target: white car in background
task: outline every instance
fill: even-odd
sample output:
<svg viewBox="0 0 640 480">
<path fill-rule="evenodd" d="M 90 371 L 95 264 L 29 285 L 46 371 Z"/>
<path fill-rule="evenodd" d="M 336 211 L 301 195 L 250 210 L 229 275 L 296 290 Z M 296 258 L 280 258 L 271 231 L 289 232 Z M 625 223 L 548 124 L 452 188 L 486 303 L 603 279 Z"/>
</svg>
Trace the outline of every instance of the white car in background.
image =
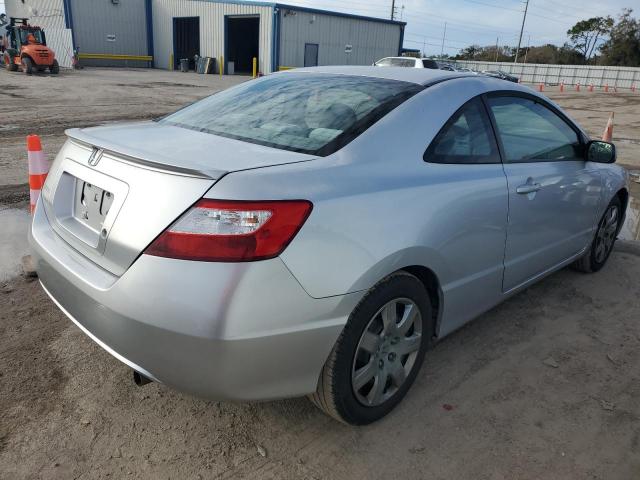
<svg viewBox="0 0 640 480">
<path fill-rule="evenodd" d="M 405 57 L 385 57 L 374 63 L 374 66 L 393 66 L 398 67 L 419 68 L 438 69 L 440 68 L 438 64 L 435 60 L 425 58 Z"/>
</svg>

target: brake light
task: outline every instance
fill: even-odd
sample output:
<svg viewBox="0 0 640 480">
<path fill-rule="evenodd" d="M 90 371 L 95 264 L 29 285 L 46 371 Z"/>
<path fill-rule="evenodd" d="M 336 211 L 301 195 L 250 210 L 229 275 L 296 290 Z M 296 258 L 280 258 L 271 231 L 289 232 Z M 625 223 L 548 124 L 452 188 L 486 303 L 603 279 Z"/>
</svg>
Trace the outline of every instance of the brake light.
<svg viewBox="0 0 640 480">
<path fill-rule="evenodd" d="M 278 201 L 234 201 L 201 199 L 166 230 L 146 249 L 145 253 L 149 255 L 189 260 L 235 262 L 261 260 L 276 257 L 285 249 L 303 225 L 312 210 L 312 203 L 306 200 Z"/>
</svg>

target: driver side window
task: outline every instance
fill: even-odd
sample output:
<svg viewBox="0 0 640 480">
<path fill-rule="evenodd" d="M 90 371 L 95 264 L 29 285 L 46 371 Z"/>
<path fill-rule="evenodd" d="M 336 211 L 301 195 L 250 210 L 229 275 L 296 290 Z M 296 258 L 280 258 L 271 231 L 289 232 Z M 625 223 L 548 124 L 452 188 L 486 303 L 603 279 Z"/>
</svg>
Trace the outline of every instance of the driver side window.
<svg viewBox="0 0 640 480">
<path fill-rule="evenodd" d="M 522 163 L 546 161 L 560 161 L 583 160 L 582 145 L 577 133 L 560 117 L 544 105 L 529 98 L 514 96 L 488 97 L 488 103 L 495 119 L 497 130 L 504 149 L 505 163 Z"/>
</svg>

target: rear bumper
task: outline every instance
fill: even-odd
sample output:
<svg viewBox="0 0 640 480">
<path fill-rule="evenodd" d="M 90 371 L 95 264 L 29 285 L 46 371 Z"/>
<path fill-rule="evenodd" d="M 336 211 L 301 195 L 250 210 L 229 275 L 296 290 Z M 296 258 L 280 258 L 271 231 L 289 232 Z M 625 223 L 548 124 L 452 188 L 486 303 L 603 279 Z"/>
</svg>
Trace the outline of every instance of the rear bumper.
<svg viewBox="0 0 640 480">
<path fill-rule="evenodd" d="M 315 300 L 305 292 L 279 258 L 251 263 L 213 263 L 176 260 L 143 255 L 120 277 L 113 276 L 75 251 L 51 229 L 43 209 L 38 205 L 30 232 L 30 241 L 40 280 L 45 290 L 66 315 L 96 342 L 119 360 L 155 380 L 196 395 L 224 400 L 262 400 L 304 395 L 315 390 L 319 373 L 350 313 L 362 296 L 358 293 Z"/>
</svg>

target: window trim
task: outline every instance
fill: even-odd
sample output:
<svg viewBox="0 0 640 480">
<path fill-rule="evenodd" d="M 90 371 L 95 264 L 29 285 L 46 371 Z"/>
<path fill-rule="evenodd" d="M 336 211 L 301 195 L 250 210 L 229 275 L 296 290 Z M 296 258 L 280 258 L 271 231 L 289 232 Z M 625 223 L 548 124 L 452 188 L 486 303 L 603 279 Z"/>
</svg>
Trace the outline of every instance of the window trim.
<svg viewBox="0 0 640 480">
<path fill-rule="evenodd" d="M 512 162 L 506 161 L 506 154 L 494 114 L 489 103 L 489 98 L 512 97 L 521 98 L 532 101 L 541 105 L 555 114 L 568 126 L 576 133 L 582 149 L 584 149 L 588 140 L 580 129 L 566 114 L 550 103 L 539 97 L 530 93 L 512 90 L 498 90 L 489 92 L 480 95 L 488 115 L 493 128 L 495 137 L 503 164 L 522 164 L 545 163 L 565 162 L 586 161 L 586 159 L 568 159 L 564 160 L 556 159 L 541 159 L 525 162 Z"/>
<path fill-rule="evenodd" d="M 503 154 L 496 133 L 495 127 L 487 107 L 486 101 L 482 98 L 484 94 L 480 94 L 475 96 L 468 100 L 453 113 L 428 144 L 423 154 L 423 161 L 435 165 L 495 165 L 503 163 Z M 445 130 L 451 126 L 458 115 L 470 104 L 475 101 L 479 103 L 484 113 L 485 118 L 488 122 L 490 128 L 487 132 L 496 150 L 496 161 L 479 163 L 469 162 L 460 163 L 458 162 L 435 162 L 429 159 L 429 152 L 435 142 Z"/>
</svg>

